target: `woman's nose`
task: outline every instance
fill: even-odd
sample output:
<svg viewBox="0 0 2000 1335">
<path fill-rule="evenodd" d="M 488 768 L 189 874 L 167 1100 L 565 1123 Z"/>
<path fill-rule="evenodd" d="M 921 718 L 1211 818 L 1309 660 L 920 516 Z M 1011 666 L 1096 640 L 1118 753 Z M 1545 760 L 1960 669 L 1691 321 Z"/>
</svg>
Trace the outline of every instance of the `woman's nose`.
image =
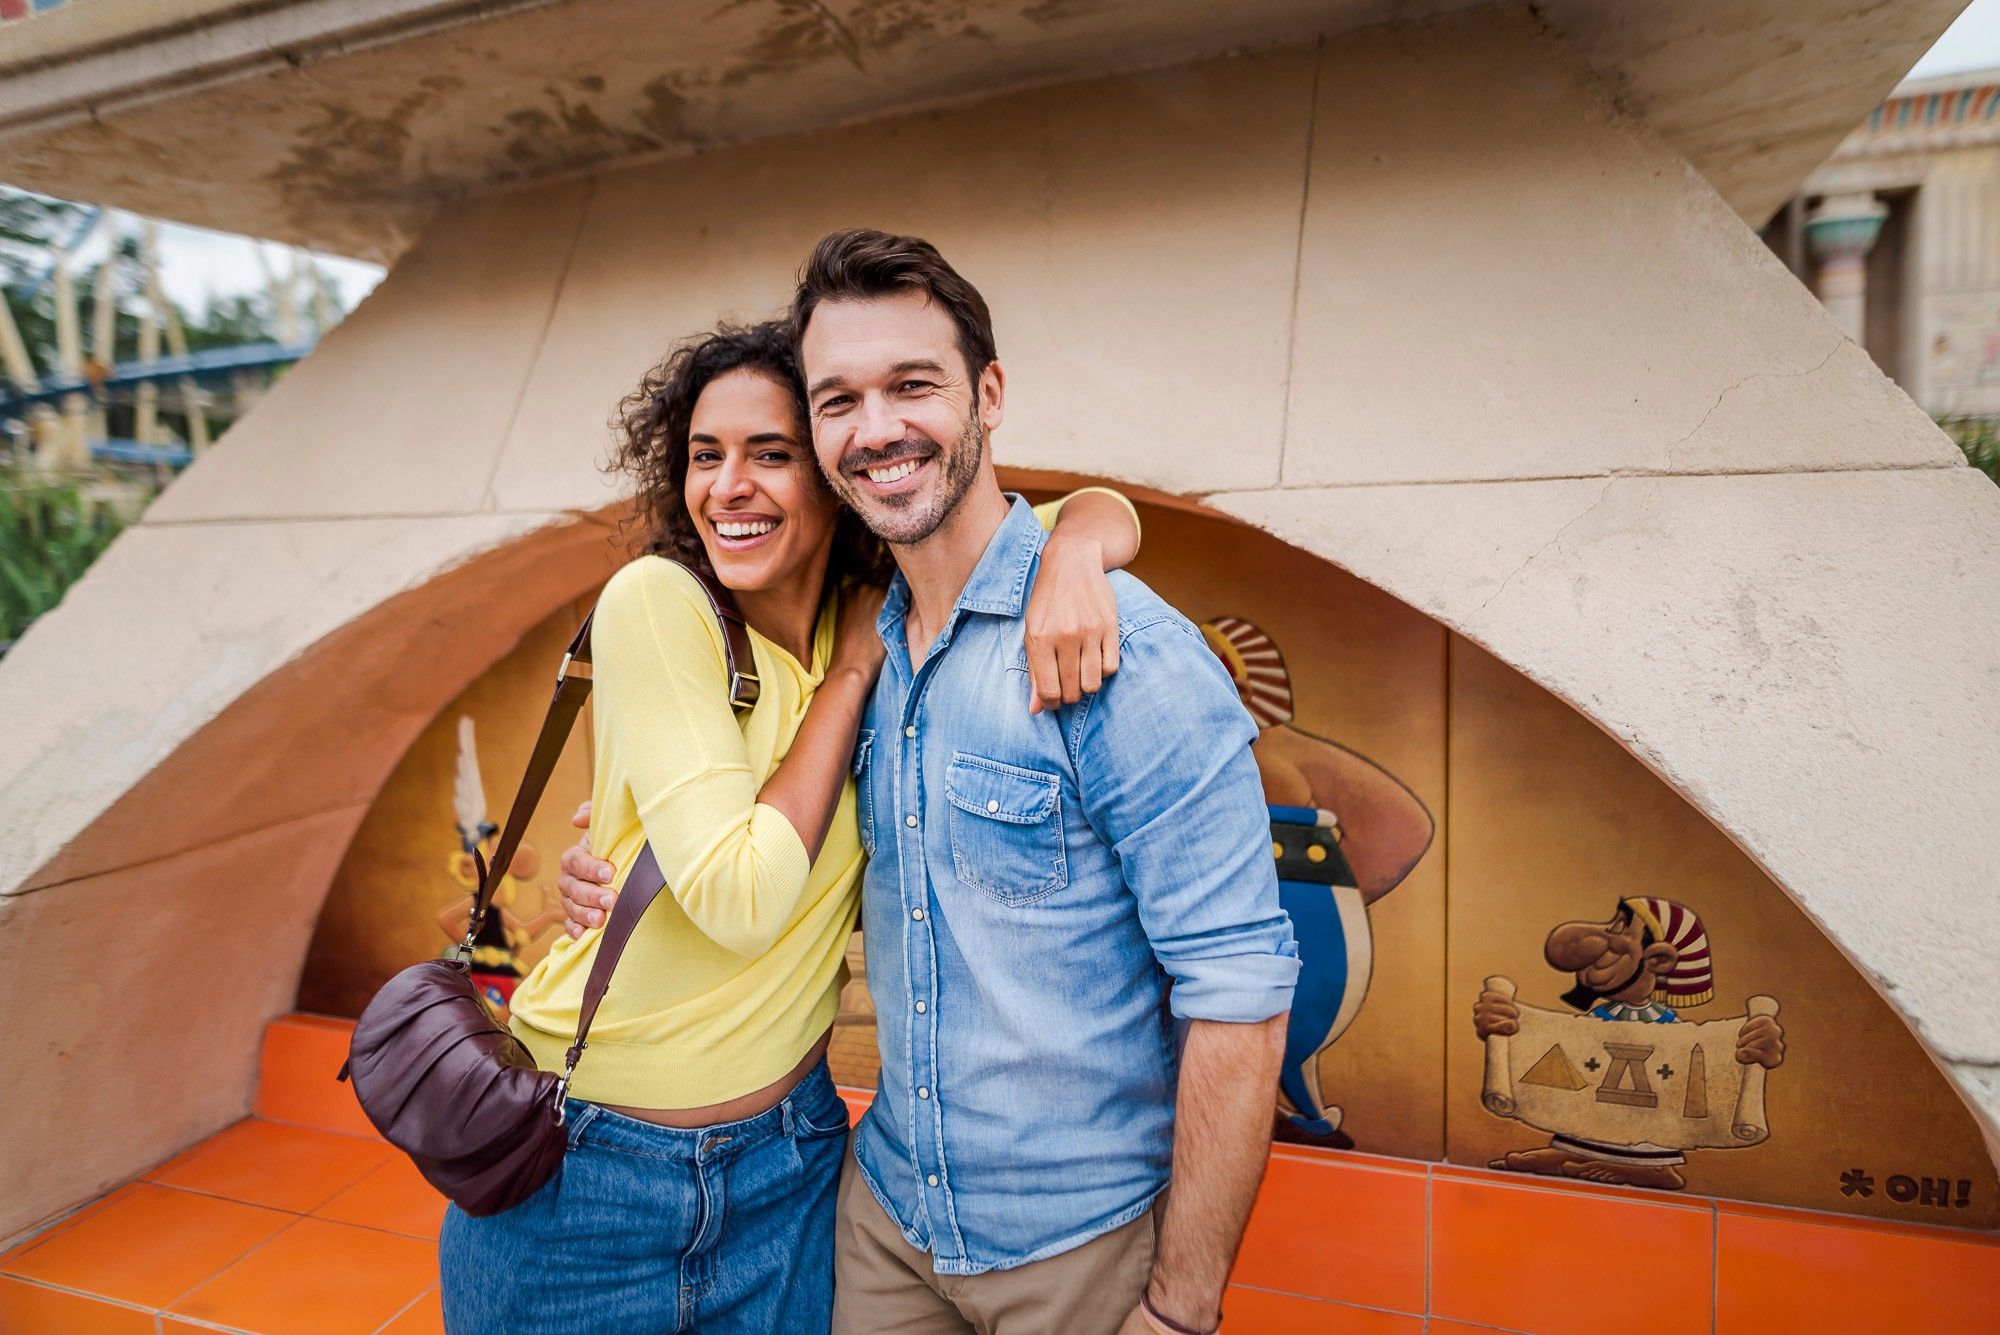
<svg viewBox="0 0 2000 1335">
<path fill-rule="evenodd" d="M 753 493 L 755 488 L 747 463 L 741 460 L 725 459 L 719 471 L 712 489 L 717 496 L 724 499 L 742 499 Z"/>
</svg>

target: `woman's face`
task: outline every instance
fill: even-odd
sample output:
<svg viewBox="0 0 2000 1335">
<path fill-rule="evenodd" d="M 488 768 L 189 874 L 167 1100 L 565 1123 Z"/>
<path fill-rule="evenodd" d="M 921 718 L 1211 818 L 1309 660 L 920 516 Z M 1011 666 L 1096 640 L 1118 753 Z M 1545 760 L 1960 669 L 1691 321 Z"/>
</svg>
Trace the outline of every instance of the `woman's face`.
<svg viewBox="0 0 2000 1335">
<path fill-rule="evenodd" d="M 837 517 L 837 503 L 821 478 L 791 394 L 767 373 L 742 367 L 719 376 L 702 390 L 692 414 L 684 501 L 719 580 L 733 590 L 771 589 L 816 568 L 823 572 Z"/>
</svg>

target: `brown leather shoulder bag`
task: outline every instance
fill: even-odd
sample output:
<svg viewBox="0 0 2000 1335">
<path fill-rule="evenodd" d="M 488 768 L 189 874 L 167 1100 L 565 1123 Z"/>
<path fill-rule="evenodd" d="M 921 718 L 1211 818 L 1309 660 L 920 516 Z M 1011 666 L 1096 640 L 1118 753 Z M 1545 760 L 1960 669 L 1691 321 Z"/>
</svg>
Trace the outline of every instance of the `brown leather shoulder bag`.
<svg viewBox="0 0 2000 1335">
<path fill-rule="evenodd" d="M 362 1109 L 384 1138 L 409 1155 L 426 1180 L 471 1216 L 497 1214 L 528 1198 L 557 1172 L 565 1149 L 565 1094 L 614 969 L 634 930 L 664 884 L 651 846 L 642 849 L 608 918 L 584 991 L 575 1038 L 560 1076 L 538 1068 L 527 1049 L 497 1018 L 468 975 L 472 946 L 589 690 L 591 617 L 585 617 L 558 671 L 556 691 L 490 865 L 479 858 L 480 879 L 464 940 L 449 959 L 425 961 L 399 972 L 376 994 L 357 1022 L 340 1080 L 351 1079 Z M 684 565 L 705 589 L 722 629 L 732 707 L 745 712 L 756 703 L 759 686 L 747 630 L 727 590 L 705 573 Z"/>
</svg>

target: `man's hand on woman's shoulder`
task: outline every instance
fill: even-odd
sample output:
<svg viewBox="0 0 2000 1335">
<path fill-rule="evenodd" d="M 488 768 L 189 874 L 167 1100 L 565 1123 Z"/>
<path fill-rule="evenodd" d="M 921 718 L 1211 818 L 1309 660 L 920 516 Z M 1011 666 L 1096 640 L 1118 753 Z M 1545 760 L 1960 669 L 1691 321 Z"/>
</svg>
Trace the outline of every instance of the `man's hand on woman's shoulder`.
<svg viewBox="0 0 2000 1335">
<path fill-rule="evenodd" d="M 561 874 L 558 880 L 558 889 L 566 920 L 563 928 L 572 939 L 580 937 L 586 930 L 602 926 L 615 901 L 615 892 L 610 889 L 615 870 L 590 852 L 587 833 L 591 817 L 591 802 L 585 801 L 572 818 L 572 824 L 585 831 L 585 835 L 564 852 L 560 860 Z"/>
</svg>

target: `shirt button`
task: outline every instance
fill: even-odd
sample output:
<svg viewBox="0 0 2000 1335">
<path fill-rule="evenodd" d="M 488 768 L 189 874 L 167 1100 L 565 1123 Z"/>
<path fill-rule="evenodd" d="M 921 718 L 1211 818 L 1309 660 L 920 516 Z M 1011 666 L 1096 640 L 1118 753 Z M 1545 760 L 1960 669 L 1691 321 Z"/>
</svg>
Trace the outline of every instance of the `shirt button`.
<svg viewBox="0 0 2000 1335">
<path fill-rule="evenodd" d="M 906 815 L 906 825 L 911 828 L 915 828 L 918 824 L 918 817 L 914 814 Z"/>
<path fill-rule="evenodd" d="M 929 1094 L 927 1087 L 918 1087 L 917 1094 L 920 1100 L 928 1100 Z"/>
<path fill-rule="evenodd" d="M 917 728 L 913 725 L 907 725 L 904 731 L 905 737 L 913 739 L 917 736 Z"/>
<path fill-rule="evenodd" d="M 922 1014 L 926 1012 L 926 1003 L 919 999 L 915 1004 L 915 1009 L 917 1013 Z"/>
<path fill-rule="evenodd" d="M 912 918 L 916 921 L 922 921 L 925 916 L 924 910 L 921 908 L 912 909 Z"/>
<path fill-rule="evenodd" d="M 939 1185 L 939 1177 L 935 1174 L 931 1174 L 927 1176 L 927 1183 L 930 1187 L 935 1188 Z"/>
<path fill-rule="evenodd" d="M 989 800 L 986 806 L 986 810 L 990 813 L 996 813 L 999 809 L 999 803 L 995 800 Z"/>
</svg>

